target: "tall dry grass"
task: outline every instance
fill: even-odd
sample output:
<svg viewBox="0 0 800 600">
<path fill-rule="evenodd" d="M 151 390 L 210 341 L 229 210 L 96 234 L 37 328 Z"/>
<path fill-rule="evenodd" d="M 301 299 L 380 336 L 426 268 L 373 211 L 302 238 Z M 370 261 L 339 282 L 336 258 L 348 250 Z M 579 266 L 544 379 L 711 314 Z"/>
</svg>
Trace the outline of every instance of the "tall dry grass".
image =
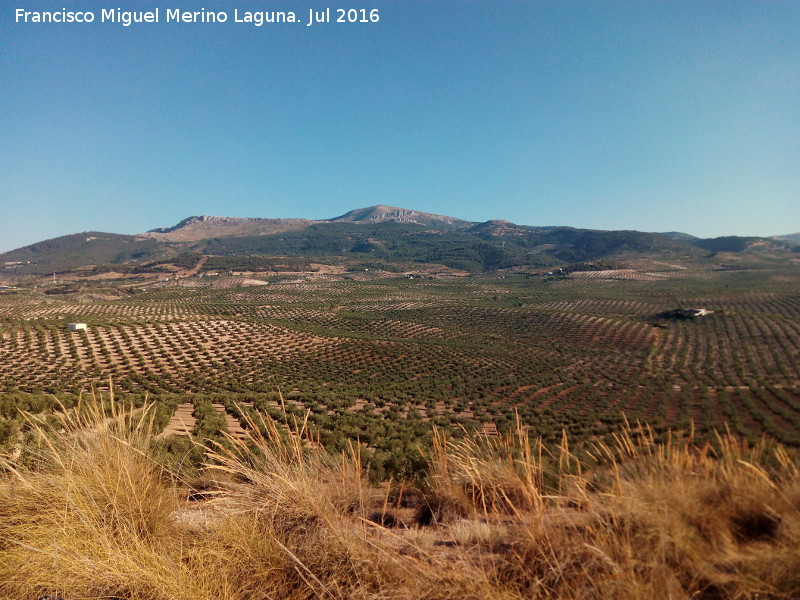
<svg viewBox="0 0 800 600">
<path fill-rule="evenodd" d="M 621 430 L 612 444 L 596 443 L 579 459 L 564 440 L 559 448 L 548 451 L 538 440 L 531 443 L 521 426 L 513 437 L 449 440 L 439 435 L 435 444 L 432 497 L 442 516 L 464 527 L 463 516 L 480 528 L 492 523 L 502 528 L 500 558 L 493 573 L 495 586 L 520 597 L 569 598 L 796 598 L 800 593 L 800 476 L 797 460 L 782 446 L 763 440 L 753 447 L 729 434 L 717 436 L 716 444 L 695 447 L 690 436 L 659 445 L 646 427 L 636 426 Z"/>
<path fill-rule="evenodd" d="M 54 428 L 30 421 L 35 440 L 18 462 L 6 457 L 0 482 L 0 598 L 27 599 L 49 594 L 64 598 L 209 599 L 332 599 L 701 598 L 791 598 L 800 595 L 800 475 L 796 458 L 784 448 L 765 441 L 751 447 L 729 435 L 719 436 L 715 444 L 695 447 L 690 436 L 658 445 L 644 426 L 625 427 L 611 444 L 598 443 L 575 453 L 564 439 L 559 448 L 548 449 L 519 425 L 514 436 L 451 439 L 437 432 L 430 460 L 430 476 L 416 493 L 432 524 L 387 528 L 372 522 L 370 515 L 394 511 L 384 490 L 368 485 L 357 448 L 334 457 L 306 439 L 303 422 L 288 430 L 266 418 L 250 426 L 246 440 L 230 439 L 210 452 L 204 482 L 215 491 L 193 502 L 190 486 L 153 459 L 147 409 L 135 414 L 115 407 L 112 399 L 93 398 L 74 411 L 64 411 Z"/>
<path fill-rule="evenodd" d="M 64 598 L 211 599 L 390 598 L 459 598 L 475 587 L 464 574 L 449 567 L 438 573 L 408 550 L 409 543 L 364 517 L 379 492 L 366 483 L 357 450 L 337 458 L 304 440 L 302 425 L 291 434 L 268 419 L 253 425 L 246 441 L 230 438 L 208 454 L 209 468 L 203 483 L 213 479 L 214 492 L 199 511 L 188 499 L 186 485 L 151 457 L 152 442 L 147 408 L 136 415 L 93 395 L 87 404 L 61 414 L 55 428 L 30 421 L 35 440 L 22 463 L 4 458 L 0 494 L 0 598 L 33 599 L 45 594 Z"/>
<path fill-rule="evenodd" d="M 169 598 L 191 597 L 195 586 L 190 573 L 177 555 L 171 552 L 176 534 L 172 516 L 179 503 L 175 488 L 148 455 L 150 433 L 146 410 L 135 415 L 114 404 L 113 395 L 105 402 L 93 394 L 89 402 L 69 411 L 62 411 L 54 427 L 33 420 L 29 421 L 35 440 L 22 457 L 23 463 L 4 461 L 5 476 L 0 484 L 0 595 L 4 598 L 34 598 L 46 594 L 70 597 L 124 596 L 134 589 L 149 590 L 146 597 Z"/>
</svg>

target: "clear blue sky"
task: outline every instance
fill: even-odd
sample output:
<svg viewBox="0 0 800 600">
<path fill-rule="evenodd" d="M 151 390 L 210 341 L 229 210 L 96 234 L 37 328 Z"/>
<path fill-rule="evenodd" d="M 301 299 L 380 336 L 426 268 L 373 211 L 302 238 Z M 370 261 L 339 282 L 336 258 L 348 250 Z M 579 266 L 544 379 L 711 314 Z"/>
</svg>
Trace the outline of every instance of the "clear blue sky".
<svg viewBox="0 0 800 600">
<path fill-rule="evenodd" d="M 309 9 L 338 5 L 319 1 L 167 0 L 102 2 L 75 0 L 8 0 L 0 13 L 0 251 L 83 230 L 135 233 L 172 224 L 189 215 L 329 218 L 366 205 L 388 204 L 479 221 L 500 217 L 522 224 L 687 232 L 698 236 L 783 234 L 800 231 L 800 2 L 683 2 L 380 0 L 343 5 L 380 9 L 379 23 L 306 25 Z M 98 21 L 86 24 L 16 24 L 14 9 L 58 10 L 94 10 Z M 303 23 L 256 26 L 231 22 L 235 10 L 294 10 Z M 101 7 L 135 10 L 161 9 L 161 23 L 126 26 L 99 22 Z M 226 10 L 228 23 L 164 23 L 165 10 Z"/>
</svg>

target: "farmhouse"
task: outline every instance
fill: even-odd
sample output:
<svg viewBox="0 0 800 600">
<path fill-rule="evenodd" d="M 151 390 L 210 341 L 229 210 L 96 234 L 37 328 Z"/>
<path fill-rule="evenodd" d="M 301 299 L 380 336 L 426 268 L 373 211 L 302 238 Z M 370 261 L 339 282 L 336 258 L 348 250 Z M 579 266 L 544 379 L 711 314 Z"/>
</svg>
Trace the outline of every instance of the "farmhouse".
<svg viewBox="0 0 800 600">
<path fill-rule="evenodd" d="M 68 329 L 73 332 L 81 330 L 87 330 L 87 326 L 86 323 L 73 322 L 68 324 Z"/>
</svg>

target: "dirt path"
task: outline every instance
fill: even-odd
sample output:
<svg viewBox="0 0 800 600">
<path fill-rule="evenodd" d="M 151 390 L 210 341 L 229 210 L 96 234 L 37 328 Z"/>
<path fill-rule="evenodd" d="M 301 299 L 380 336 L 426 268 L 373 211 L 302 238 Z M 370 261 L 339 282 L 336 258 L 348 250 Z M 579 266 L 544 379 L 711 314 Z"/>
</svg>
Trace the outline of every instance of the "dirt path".
<svg viewBox="0 0 800 600">
<path fill-rule="evenodd" d="M 170 421 L 162 433 L 156 437 L 161 438 L 171 435 L 190 435 L 196 421 L 193 415 L 193 404 L 189 403 L 179 404 Z"/>
<path fill-rule="evenodd" d="M 215 409 L 223 414 L 225 418 L 225 420 L 229 433 L 233 436 L 240 439 L 246 437 L 245 431 L 241 426 L 240 421 L 230 414 L 226 412 L 224 405 L 220 404 L 213 404 Z"/>
<path fill-rule="evenodd" d="M 171 435 L 190 435 L 195 425 L 196 420 L 192 414 L 195 406 L 191 403 L 181 403 L 177 408 L 166 428 L 158 437 L 161 438 Z M 245 430 L 242 427 L 238 419 L 227 413 L 223 404 L 216 403 L 212 406 L 224 416 L 229 433 L 235 437 L 240 439 L 246 436 Z"/>
</svg>

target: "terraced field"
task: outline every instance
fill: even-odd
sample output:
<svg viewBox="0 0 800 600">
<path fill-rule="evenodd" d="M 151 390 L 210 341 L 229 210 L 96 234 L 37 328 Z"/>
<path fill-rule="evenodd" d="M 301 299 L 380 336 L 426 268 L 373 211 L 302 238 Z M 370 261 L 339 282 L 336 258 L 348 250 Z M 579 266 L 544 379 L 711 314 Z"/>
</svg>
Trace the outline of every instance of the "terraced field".
<svg viewBox="0 0 800 600">
<path fill-rule="evenodd" d="M 202 397 L 228 411 L 229 429 L 248 411 L 311 413 L 311 424 L 336 445 L 355 439 L 374 446 L 381 436 L 399 435 L 403 448 L 411 448 L 430 426 L 478 428 L 490 432 L 509 428 L 516 412 L 543 436 L 556 439 L 564 428 L 577 439 L 609 435 L 625 417 L 647 421 L 658 431 L 695 425 L 700 432 L 726 426 L 746 437 L 769 435 L 791 444 L 800 444 L 800 288 L 796 272 L 688 270 L 667 264 L 659 274 L 635 276 L 632 269 L 553 278 L 513 275 L 446 280 L 397 278 L 380 280 L 283 283 L 244 288 L 163 287 L 105 301 L 79 295 L 53 299 L 34 290 L 0 297 L 0 389 L 7 405 L 20 394 L 78 394 L 93 382 L 102 388 L 111 377 L 119 394 L 149 395 L 151 399 L 172 398 L 170 407 Z M 654 319 L 655 315 L 678 307 L 704 308 L 714 312 L 692 319 Z M 88 331 L 69 332 L 66 323 L 86 321 Z"/>
</svg>

